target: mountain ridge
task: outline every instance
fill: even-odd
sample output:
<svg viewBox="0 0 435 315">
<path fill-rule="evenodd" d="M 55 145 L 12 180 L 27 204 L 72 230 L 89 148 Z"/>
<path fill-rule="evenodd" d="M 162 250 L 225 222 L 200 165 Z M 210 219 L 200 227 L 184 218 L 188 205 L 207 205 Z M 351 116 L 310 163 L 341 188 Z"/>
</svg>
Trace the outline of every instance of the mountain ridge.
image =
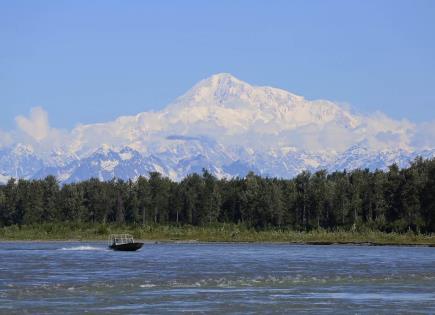
<svg viewBox="0 0 435 315">
<path fill-rule="evenodd" d="M 95 177 L 105 180 L 117 177 L 125 179 L 147 174 L 151 171 L 157 171 L 177 181 L 192 172 L 199 172 L 205 167 L 218 177 L 244 176 L 248 170 L 253 170 L 261 175 L 283 177 L 292 177 L 303 170 L 315 171 L 319 169 L 336 170 L 359 168 L 385 168 L 394 161 L 404 166 L 417 156 L 434 157 L 434 147 L 418 148 L 413 143 L 416 132 L 415 124 L 405 121 L 396 121 L 381 113 L 366 116 L 354 113 L 348 108 L 327 100 L 308 100 L 303 97 L 284 90 L 266 86 L 253 86 L 227 73 L 220 73 L 200 81 L 189 90 L 159 111 L 139 113 L 133 116 L 122 116 L 110 122 L 78 126 L 70 131 L 61 131 L 50 128 L 45 138 L 31 139 L 31 134 L 26 141 L 18 141 L 0 150 L 0 180 L 11 177 L 26 178 L 39 178 L 52 174 L 65 183 Z"/>
</svg>

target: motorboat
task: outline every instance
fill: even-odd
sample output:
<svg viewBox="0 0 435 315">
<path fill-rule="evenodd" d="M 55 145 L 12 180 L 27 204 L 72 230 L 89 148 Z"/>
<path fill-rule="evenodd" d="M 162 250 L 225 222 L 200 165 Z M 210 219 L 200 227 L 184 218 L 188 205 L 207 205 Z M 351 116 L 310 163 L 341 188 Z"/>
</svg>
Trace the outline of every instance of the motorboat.
<svg viewBox="0 0 435 315">
<path fill-rule="evenodd" d="M 142 247 L 144 243 L 140 242 L 135 242 L 133 236 L 129 234 L 111 234 L 109 237 L 108 241 L 108 245 L 110 249 L 117 251 L 136 251 Z"/>
</svg>

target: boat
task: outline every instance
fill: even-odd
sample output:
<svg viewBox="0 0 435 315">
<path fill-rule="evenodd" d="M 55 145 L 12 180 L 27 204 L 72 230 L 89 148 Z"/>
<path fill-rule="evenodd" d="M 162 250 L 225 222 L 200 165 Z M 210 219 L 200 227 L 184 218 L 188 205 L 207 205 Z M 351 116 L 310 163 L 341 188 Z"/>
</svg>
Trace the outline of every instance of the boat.
<svg viewBox="0 0 435 315">
<path fill-rule="evenodd" d="M 142 247 L 143 243 L 139 242 L 135 242 L 133 236 L 129 234 L 111 234 L 109 237 L 108 241 L 108 245 L 110 249 L 117 251 L 136 251 Z"/>
</svg>

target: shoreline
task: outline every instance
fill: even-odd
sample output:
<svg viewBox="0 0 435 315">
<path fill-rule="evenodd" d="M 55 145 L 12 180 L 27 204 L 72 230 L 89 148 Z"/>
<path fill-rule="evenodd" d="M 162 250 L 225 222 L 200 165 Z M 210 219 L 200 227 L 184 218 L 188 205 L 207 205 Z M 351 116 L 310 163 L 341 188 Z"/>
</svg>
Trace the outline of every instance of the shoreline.
<svg viewBox="0 0 435 315">
<path fill-rule="evenodd" d="M 215 241 L 184 240 L 167 239 L 169 240 L 137 240 L 147 245 L 158 244 L 178 244 L 182 245 L 191 244 L 252 244 L 279 245 L 298 245 L 321 246 L 332 246 L 336 245 L 341 246 L 380 246 L 378 247 L 387 246 L 412 247 L 435 247 L 435 243 L 396 243 L 392 242 L 388 243 L 384 242 L 374 242 L 368 241 L 354 242 L 338 241 L 334 242 L 330 241 L 309 241 L 305 242 L 291 241 Z M 18 240 L 4 239 L 0 239 L 0 243 L 66 243 L 70 242 L 81 243 L 88 243 L 92 242 L 107 243 L 103 240 L 99 239 L 67 239 L 63 240 L 57 239 L 33 239 L 29 240 L 23 239 Z"/>
<path fill-rule="evenodd" d="M 223 224 L 208 226 L 187 226 L 153 225 L 141 226 L 137 225 L 85 225 L 81 226 L 64 224 L 42 224 L 35 226 L 9 226 L 0 228 L 0 242 L 92 242 L 97 241 L 106 242 L 109 234 L 131 234 L 136 240 L 142 240 L 146 243 L 196 244 L 229 243 L 239 244 L 246 243 L 273 244 L 328 245 L 379 246 L 416 246 L 435 247 L 435 234 L 428 234 L 384 232 L 368 230 L 354 231 L 330 231 L 324 230 L 296 231 L 288 229 L 271 229 L 261 230 L 249 229 L 241 225 Z"/>
</svg>

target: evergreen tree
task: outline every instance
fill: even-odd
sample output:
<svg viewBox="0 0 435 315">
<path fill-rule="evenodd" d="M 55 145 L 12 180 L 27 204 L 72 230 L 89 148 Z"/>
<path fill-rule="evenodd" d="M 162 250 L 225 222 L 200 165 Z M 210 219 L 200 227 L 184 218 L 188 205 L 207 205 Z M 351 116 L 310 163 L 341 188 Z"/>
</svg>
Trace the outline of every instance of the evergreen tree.
<svg viewBox="0 0 435 315">
<path fill-rule="evenodd" d="M 137 197 L 138 207 L 140 210 L 142 222 L 142 225 L 145 225 L 149 219 L 148 218 L 149 214 L 151 210 L 151 197 L 150 186 L 147 179 L 140 175 L 136 183 L 136 193 Z"/>
<path fill-rule="evenodd" d="M 137 223 L 209 225 L 218 222 L 226 222 L 240 224 L 258 229 L 271 228 L 290 228 L 300 230 L 321 229 L 353 229 L 362 227 L 384 231 L 409 231 L 431 233 L 435 232 L 435 159 L 425 160 L 418 158 L 409 167 L 402 169 L 393 164 L 387 172 L 377 170 L 370 173 L 369 169 L 329 173 L 323 170 L 315 173 L 303 172 L 292 179 L 263 178 L 251 172 L 244 178 L 218 179 L 205 169 L 201 175 L 191 173 L 180 182 L 172 181 L 156 172 L 150 173 L 149 179 L 141 176 L 136 180 L 125 181 L 116 179 L 106 182 L 93 178 L 83 182 L 67 184 L 60 186 L 53 175 L 41 180 L 10 179 L 6 185 L 0 185 L 0 226 L 44 223 L 48 222 L 101 223 L 133 224 Z"/>
</svg>

